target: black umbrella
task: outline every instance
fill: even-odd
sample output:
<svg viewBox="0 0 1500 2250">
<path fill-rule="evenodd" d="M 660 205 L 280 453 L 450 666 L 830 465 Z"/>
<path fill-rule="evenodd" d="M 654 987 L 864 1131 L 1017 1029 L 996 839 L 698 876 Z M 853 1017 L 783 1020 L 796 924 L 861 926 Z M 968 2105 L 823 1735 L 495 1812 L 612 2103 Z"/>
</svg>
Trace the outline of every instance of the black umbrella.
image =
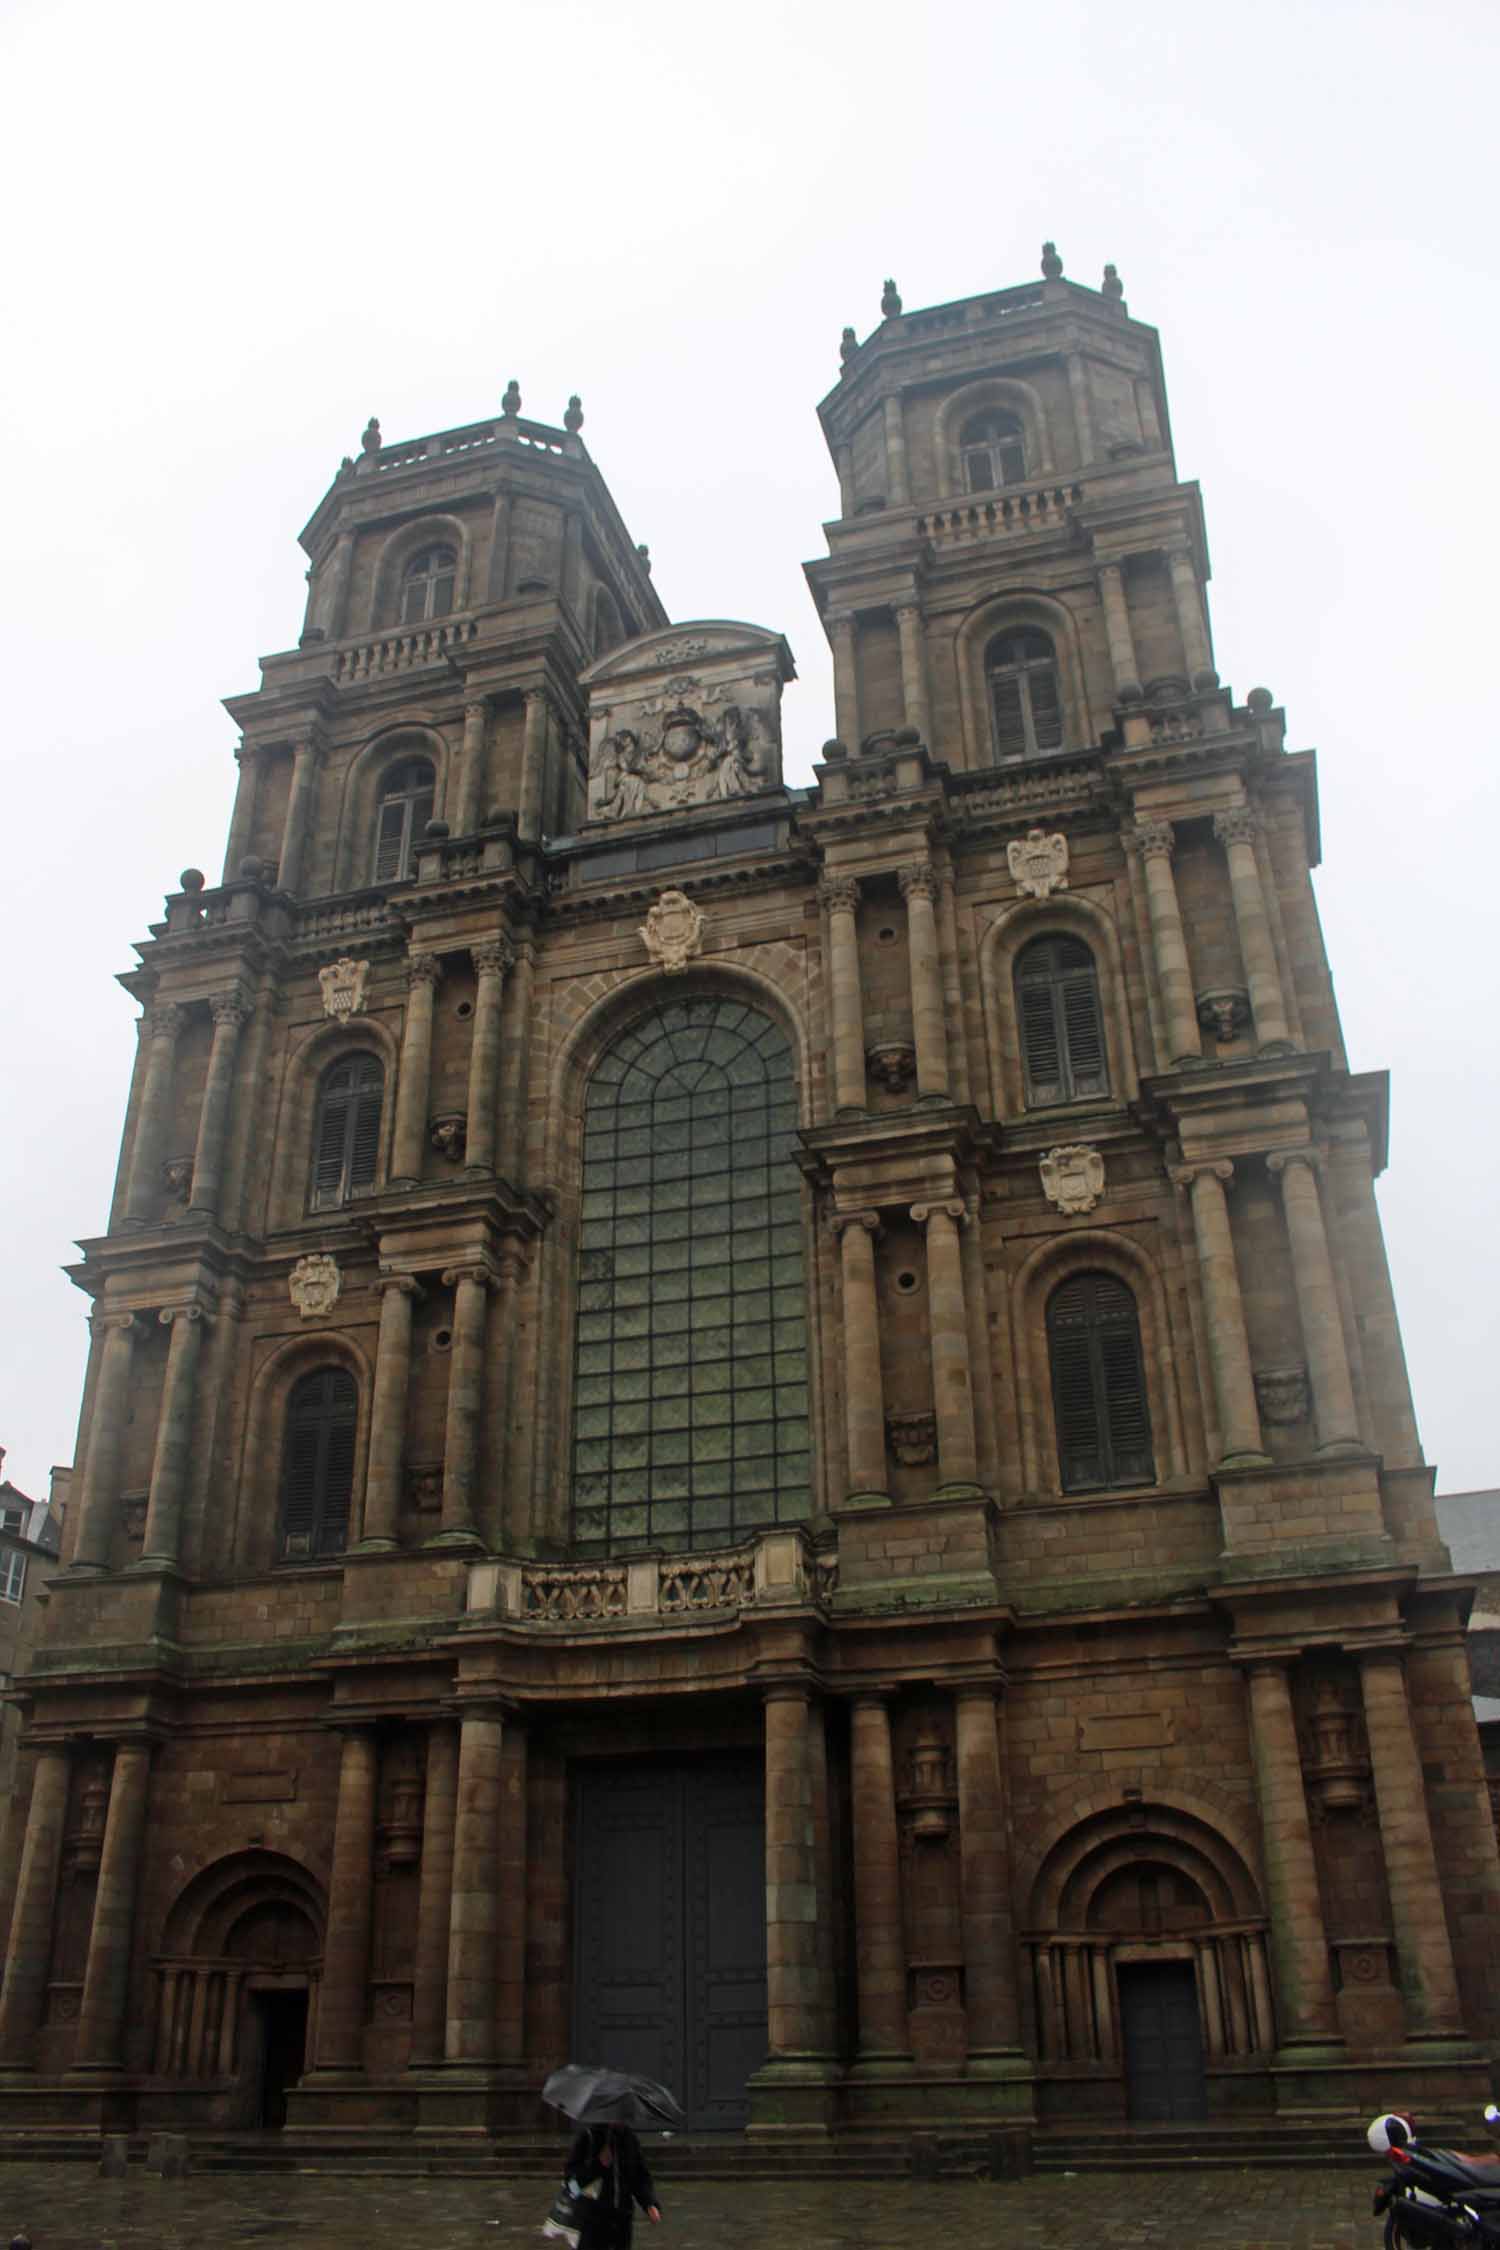
<svg viewBox="0 0 1500 2250">
<path fill-rule="evenodd" d="M 648 2078 L 610 2068 L 568 2064 L 551 2073 L 543 2088 L 543 2099 L 582 2125 L 624 2124 L 640 2130 L 671 2131 L 683 2122 L 683 2113 L 670 2091 Z"/>
</svg>

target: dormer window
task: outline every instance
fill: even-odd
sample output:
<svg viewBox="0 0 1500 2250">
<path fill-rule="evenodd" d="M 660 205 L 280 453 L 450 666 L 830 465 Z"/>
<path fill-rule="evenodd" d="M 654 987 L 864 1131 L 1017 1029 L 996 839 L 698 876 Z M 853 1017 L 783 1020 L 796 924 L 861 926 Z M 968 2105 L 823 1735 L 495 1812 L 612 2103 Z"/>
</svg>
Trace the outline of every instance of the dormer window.
<svg viewBox="0 0 1500 2250">
<path fill-rule="evenodd" d="M 385 777 L 378 804 L 372 881 L 381 882 L 406 879 L 411 873 L 415 845 L 433 816 L 435 792 L 434 768 L 428 760 L 414 757 L 394 766 Z"/>
<path fill-rule="evenodd" d="M 961 443 L 964 486 L 971 493 L 985 492 L 1024 481 L 1027 472 L 1023 428 L 1017 416 L 993 410 L 973 418 L 964 428 Z"/>
<path fill-rule="evenodd" d="M 1063 748 L 1063 717 L 1055 648 L 1046 633 L 1033 628 L 1011 629 L 996 636 L 986 651 L 986 673 L 992 715 L 997 763 L 1016 762 Z"/>
<path fill-rule="evenodd" d="M 450 613 L 453 609 L 456 575 L 456 555 L 454 549 L 444 544 L 424 549 L 411 558 L 403 575 L 400 616 L 402 624 L 418 624 Z"/>
</svg>

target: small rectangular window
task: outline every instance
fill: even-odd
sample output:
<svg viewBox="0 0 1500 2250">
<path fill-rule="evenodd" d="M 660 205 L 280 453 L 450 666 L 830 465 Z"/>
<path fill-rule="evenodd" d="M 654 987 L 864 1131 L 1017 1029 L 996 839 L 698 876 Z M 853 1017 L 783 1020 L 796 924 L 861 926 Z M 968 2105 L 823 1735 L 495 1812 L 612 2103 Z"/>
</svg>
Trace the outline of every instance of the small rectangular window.
<svg viewBox="0 0 1500 2250">
<path fill-rule="evenodd" d="M 22 1554 L 12 1550 L 0 1557 L 0 1598 L 19 1604 L 23 1597 L 25 1583 L 27 1558 Z"/>
</svg>

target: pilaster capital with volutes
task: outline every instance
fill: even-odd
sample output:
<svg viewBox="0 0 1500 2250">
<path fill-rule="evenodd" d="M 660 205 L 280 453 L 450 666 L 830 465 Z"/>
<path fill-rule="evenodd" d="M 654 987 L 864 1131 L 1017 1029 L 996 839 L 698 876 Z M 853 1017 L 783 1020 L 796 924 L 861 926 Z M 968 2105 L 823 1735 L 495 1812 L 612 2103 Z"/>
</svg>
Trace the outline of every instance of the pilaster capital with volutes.
<svg viewBox="0 0 1500 2250">
<path fill-rule="evenodd" d="M 492 1268 L 485 1264 L 476 1262 L 443 1269 L 441 1276 L 443 1287 L 454 1290 L 463 1282 L 473 1282 L 486 1292 L 496 1289 L 498 1279 Z"/>
<path fill-rule="evenodd" d="M 898 883 L 902 896 L 906 899 L 918 894 L 930 900 L 936 900 L 938 888 L 938 876 L 936 868 L 930 860 L 904 864 L 897 871 Z"/>
<path fill-rule="evenodd" d="M 175 1043 L 186 1023 L 187 1012 L 184 1006 L 175 1002 L 166 1001 L 152 1003 L 143 1016 L 142 1027 L 148 1039 L 166 1041 Z"/>
<path fill-rule="evenodd" d="M 878 1238 L 882 1230 L 878 1212 L 868 1209 L 849 1212 L 835 1212 L 830 1215 L 829 1225 L 836 1238 L 840 1238 L 846 1230 L 851 1227 L 861 1229 L 873 1238 Z"/>
<path fill-rule="evenodd" d="M 555 709 L 555 700 L 550 690 L 545 686 L 536 686 L 524 690 L 523 700 L 529 714 L 534 707 L 540 706 L 545 712 Z"/>
<path fill-rule="evenodd" d="M 95 1311 L 90 1317 L 89 1323 L 92 1333 L 106 1340 L 111 1334 L 130 1335 L 141 1333 L 141 1319 L 138 1313 L 131 1311 L 111 1311 Z"/>
<path fill-rule="evenodd" d="M 500 935 L 470 947 L 472 961 L 477 975 L 481 977 L 488 975 L 503 977 L 511 972 L 515 965 L 516 957 L 515 949 L 507 935 Z"/>
<path fill-rule="evenodd" d="M 1316 1178 L 1321 1173 L 1323 1166 L 1322 1153 L 1310 1146 L 1300 1146 L 1295 1148 L 1273 1152 L 1266 1159 L 1268 1173 L 1273 1177 L 1282 1177 L 1290 1167 L 1301 1166 Z"/>
<path fill-rule="evenodd" d="M 490 703 L 488 696 L 474 695 L 466 699 L 464 706 L 464 719 L 471 724 L 482 723 L 488 714 Z"/>
<path fill-rule="evenodd" d="M 1247 805 L 1223 810 L 1214 815 L 1213 824 L 1214 833 L 1219 842 L 1227 847 L 1236 843 L 1254 843 L 1260 831 L 1261 823 L 1259 815 L 1253 807 Z"/>
<path fill-rule="evenodd" d="M 818 887 L 819 904 L 829 913 L 840 912 L 856 913 L 860 902 L 860 885 L 857 877 L 844 875 L 825 875 L 820 880 Z"/>
<path fill-rule="evenodd" d="M 408 988 L 414 991 L 424 984 L 435 989 L 441 981 L 443 973 L 441 960 L 435 953 L 413 952 L 407 957 L 405 969 Z"/>
<path fill-rule="evenodd" d="M 962 1225 L 969 1215 L 966 1204 L 960 1197 L 915 1204 L 910 1209 L 910 1215 L 914 1223 L 924 1227 L 933 1216 L 945 1216 L 956 1225 Z"/>
<path fill-rule="evenodd" d="M 383 1272 L 378 1274 L 374 1286 L 379 1293 L 395 1292 L 408 1297 L 415 1303 L 421 1300 L 423 1292 L 415 1277 L 406 1273 Z"/>
<path fill-rule="evenodd" d="M 1125 830 L 1123 839 L 1127 847 L 1134 850 L 1143 860 L 1172 857 L 1175 844 L 1175 830 L 1172 822 L 1167 820 L 1138 818 L 1133 825 Z"/>
<path fill-rule="evenodd" d="M 198 1302 L 191 1302 L 185 1304 L 165 1307 L 157 1312 L 158 1324 L 169 1329 L 175 1326 L 202 1326 L 205 1332 L 213 1319 L 213 1308 Z"/>
<path fill-rule="evenodd" d="M 1197 1179 L 1204 1176 L 1211 1177 L 1226 1186 L 1233 1180 L 1234 1164 L 1226 1159 L 1216 1159 L 1167 1166 L 1168 1176 L 1173 1185 L 1183 1190 L 1189 1190 Z"/>
<path fill-rule="evenodd" d="M 210 996 L 208 1004 L 212 1020 L 216 1027 L 224 1025 L 241 1032 L 251 1019 L 255 1004 L 252 996 L 242 985 L 235 985 L 227 990 Z"/>
</svg>

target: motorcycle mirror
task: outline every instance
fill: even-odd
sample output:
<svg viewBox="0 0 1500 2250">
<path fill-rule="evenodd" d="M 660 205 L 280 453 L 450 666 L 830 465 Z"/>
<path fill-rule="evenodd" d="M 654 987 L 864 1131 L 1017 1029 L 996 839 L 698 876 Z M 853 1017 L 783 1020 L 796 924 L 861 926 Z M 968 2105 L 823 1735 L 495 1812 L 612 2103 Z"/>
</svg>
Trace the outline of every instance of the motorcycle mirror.
<svg viewBox="0 0 1500 2250">
<path fill-rule="evenodd" d="M 1485 2123 L 1492 2126 L 1500 2124 L 1500 2109 L 1494 2102 L 1486 2103 L 1483 2113 Z"/>
</svg>

